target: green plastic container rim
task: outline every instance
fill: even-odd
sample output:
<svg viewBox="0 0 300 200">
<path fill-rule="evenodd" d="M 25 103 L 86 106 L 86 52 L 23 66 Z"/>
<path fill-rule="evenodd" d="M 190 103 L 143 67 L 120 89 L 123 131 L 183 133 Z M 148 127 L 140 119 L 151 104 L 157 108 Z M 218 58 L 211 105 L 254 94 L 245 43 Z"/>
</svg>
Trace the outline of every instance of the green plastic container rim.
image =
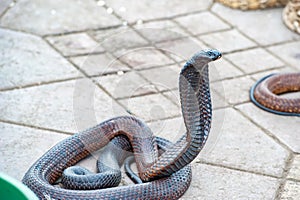
<svg viewBox="0 0 300 200">
<path fill-rule="evenodd" d="M 16 180 L 5 174 L 0 172 L 0 199 L 7 200 L 5 199 L 12 200 L 38 200 L 38 197 L 26 186 L 19 181 Z"/>
</svg>

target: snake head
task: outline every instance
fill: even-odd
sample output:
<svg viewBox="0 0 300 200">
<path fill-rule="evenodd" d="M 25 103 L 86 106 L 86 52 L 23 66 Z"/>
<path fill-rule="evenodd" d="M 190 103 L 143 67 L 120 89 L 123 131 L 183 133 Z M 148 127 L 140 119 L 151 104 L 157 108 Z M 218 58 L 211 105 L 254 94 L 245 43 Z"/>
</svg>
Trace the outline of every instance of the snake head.
<svg viewBox="0 0 300 200">
<path fill-rule="evenodd" d="M 217 50 L 211 49 L 207 50 L 200 51 L 193 55 L 193 57 L 189 60 L 187 61 L 187 65 L 191 65 L 195 67 L 197 69 L 201 71 L 204 66 L 210 62 L 213 61 L 217 60 L 222 57 L 222 53 Z"/>
<path fill-rule="evenodd" d="M 200 52 L 201 56 L 203 53 L 203 56 L 208 58 L 212 60 L 210 61 L 214 61 L 220 59 L 222 56 L 221 52 L 220 52 L 217 50 L 212 49 L 210 50 L 205 50 Z"/>
<path fill-rule="evenodd" d="M 211 61 L 214 61 L 222 57 L 221 51 L 220 53 L 218 50 L 212 49 L 208 49 L 210 50 L 203 50 L 195 54 L 192 58 L 195 62 L 204 61 L 208 62 L 207 63 Z"/>
</svg>

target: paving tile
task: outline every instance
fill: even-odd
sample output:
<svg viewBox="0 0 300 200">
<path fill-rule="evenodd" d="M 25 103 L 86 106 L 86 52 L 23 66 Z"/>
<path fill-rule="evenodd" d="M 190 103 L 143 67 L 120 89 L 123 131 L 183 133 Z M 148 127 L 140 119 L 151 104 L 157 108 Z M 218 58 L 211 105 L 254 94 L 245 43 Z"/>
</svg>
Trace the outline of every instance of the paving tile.
<svg viewBox="0 0 300 200">
<path fill-rule="evenodd" d="M 114 30 L 108 29 L 110 30 L 98 31 L 90 34 L 100 43 L 101 47 L 102 46 L 109 52 L 110 52 L 118 57 L 124 54 L 133 49 L 141 47 L 144 47 L 148 45 L 148 41 L 147 41 L 134 30 L 129 28 L 123 27 L 120 28 L 116 30 Z"/>
<path fill-rule="evenodd" d="M 225 80 L 219 83 L 217 82 L 212 84 L 212 86 L 218 93 L 222 95 L 224 92 L 225 90 L 225 99 L 231 104 L 235 104 L 249 101 L 249 91 L 254 82 L 249 76 L 245 76 L 247 77 L 241 77 L 233 79 Z M 219 84 L 221 83 L 223 87 L 220 87 L 220 85 L 216 87 L 214 87 L 215 84 Z"/>
<path fill-rule="evenodd" d="M 226 7 L 219 4 L 214 4 L 212 11 L 230 23 L 238 29 L 257 42 L 262 45 L 268 45 L 278 43 L 295 39 L 300 37 L 291 31 L 283 24 L 282 19 L 282 8 L 274 9 L 269 9 L 253 11 L 248 11 L 246 12 L 238 10 L 231 9 Z M 276 34 L 274 34 L 274 30 L 276 30 Z"/>
<path fill-rule="evenodd" d="M 300 182 L 297 182 L 287 181 L 280 199 L 283 200 L 295 200 L 300 199 Z"/>
<path fill-rule="evenodd" d="M 183 200 L 187 199 L 200 199 L 204 200 L 219 199 L 258 199 L 256 200 L 274 199 L 276 194 L 274 194 L 279 184 L 276 179 L 243 172 L 226 169 L 217 167 L 199 164 L 197 164 L 192 166 L 193 177 L 191 185 L 189 189 L 181 199 Z"/>
<path fill-rule="evenodd" d="M 182 63 L 181 66 L 185 66 L 184 65 L 188 59 L 189 58 L 184 58 L 178 55 L 174 54 L 171 52 L 164 51 L 164 53 L 177 62 Z"/>
<path fill-rule="evenodd" d="M 211 93 L 216 95 L 215 100 L 215 101 L 217 104 L 216 108 L 224 107 L 225 105 L 227 106 L 229 105 L 225 97 L 226 93 L 224 92 L 226 92 L 224 86 L 223 81 L 215 81 L 217 82 L 212 82 L 210 83 L 210 87 Z M 230 79 L 228 80 L 232 80 L 234 79 Z"/>
<path fill-rule="evenodd" d="M 21 180 L 26 172 L 33 163 L 41 156 L 51 147 L 61 140 L 67 137 L 67 135 L 53 132 L 35 129 L 21 126 L 8 124 L 0 122 L 0 145 L 0 155 L 2 160 L 0 164 L 0 171 L 18 180 Z"/>
<path fill-rule="evenodd" d="M 212 102 L 213 109 L 212 111 L 212 115 L 211 128 L 210 130 L 208 139 L 202 150 L 199 155 L 194 161 L 196 163 L 200 161 L 200 159 L 207 157 L 207 155 L 213 154 L 214 151 L 216 151 L 216 146 L 220 144 L 220 140 L 222 137 L 224 125 L 224 121 L 227 113 L 226 114 L 227 109 L 225 109 L 224 105 L 222 107 L 218 108 L 218 107 L 219 106 L 214 103 L 219 101 L 214 100 L 214 96 L 214 92 L 212 92 L 212 97 L 213 95 Z M 224 104 L 224 101 L 220 103 Z"/>
<path fill-rule="evenodd" d="M 119 100 L 119 102 L 125 106 L 129 112 L 133 114 L 139 118 L 145 121 L 151 121 L 166 118 L 179 116 L 180 115 L 180 111 L 178 107 L 165 97 L 161 94 L 152 94 L 150 95 L 142 96 L 130 98 L 129 99 Z"/>
<path fill-rule="evenodd" d="M 55 51 L 45 42 L 41 38 L 28 34 L 2 29 L 0 29 L 0 66 L 1 64 L 0 73 L 0 88 L 3 89 L 18 87 L 52 81 L 67 79 L 82 76 L 79 71 Z"/>
<path fill-rule="evenodd" d="M 183 3 L 179 0 L 169 1 L 152 1 L 142 0 L 138 1 L 130 0 L 107 0 L 106 2 L 109 7 L 112 7 L 115 12 L 127 21 L 131 23 L 135 22 L 139 20 L 150 20 L 162 18 L 169 18 L 178 15 L 192 12 L 199 11 L 206 9 L 212 4 L 212 0 L 197 2 L 197 6 L 193 0 L 188 0 Z M 119 9 L 122 7 L 124 9 Z"/>
<path fill-rule="evenodd" d="M 172 64 L 175 62 L 169 58 L 161 52 L 159 50 L 152 48 L 140 48 L 142 49 L 137 49 L 128 53 L 124 55 L 119 58 L 121 61 L 126 63 L 130 66 L 135 69 L 144 69 L 156 66 L 163 66 L 167 65 Z"/>
<path fill-rule="evenodd" d="M 199 38 L 206 44 L 207 44 L 215 49 L 217 49 L 224 53 L 226 53 L 239 50 L 256 46 L 252 41 L 248 39 L 236 30 L 231 30 L 229 31 L 219 32 L 201 36 Z"/>
<path fill-rule="evenodd" d="M 183 38 L 181 39 L 164 42 L 158 43 L 156 44 L 157 48 L 158 48 L 168 53 L 168 55 L 175 56 L 177 61 L 182 61 L 187 60 L 193 55 L 197 52 L 204 49 L 208 49 L 209 48 L 202 43 L 194 38 Z"/>
<path fill-rule="evenodd" d="M 162 91 L 176 89 L 174 88 L 178 88 L 179 80 L 179 75 L 181 70 L 178 65 L 174 65 L 150 69 L 140 71 L 139 73 L 144 77 L 150 82 L 158 88 L 158 90 Z"/>
<path fill-rule="evenodd" d="M 212 105 L 212 109 L 224 108 L 225 107 L 229 106 L 225 99 L 224 94 L 224 93 L 219 94 L 221 93 L 216 92 L 216 89 L 212 87 L 214 87 L 217 85 L 213 85 L 215 86 L 211 87 L 211 93 Z M 219 85 L 218 87 L 220 87 Z"/>
<path fill-rule="evenodd" d="M 81 54 L 96 53 L 104 52 L 104 49 L 95 41 L 89 36 L 85 33 L 76 33 L 74 34 L 65 35 L 59 36 L 47 37 L 47 40 L 57 49 L 65 56 L 72 56 Z"/>
<path fill-rule="evenodd" d="M 288 67 L 280 67 L 282 68 L 278 68 L 271 70 L 266 71 L 253 74 L 251 76 L 253 79 L 258 80 L 270 74 L 279 73 L 286 73 L 297 72 L 294 68 Z"/>
<path fill-rule="evenodd" d="M 181 105 L 179 91 L 178 89 L 173 89 L 175 90 L 167 91 L 163 92 L 164 97 L 165 96 L 174 103 L 178 106 L 179 109 Z"/>
<path fill-rule="evenodd" d="M 199 160 L 220 165 L 242 169 L 271 175 L 281 177 L 284 170 L 285 163 L 290 153 L 269 137 L 262 131 L 248 120 L 232 108 L 226 108 L 224 118 L 216 118 L 214 122 L 216 124 L 222 124 L 221 130 L 219 130 L 220 134 L 215 142 L 209 138 L 207 144 L 213 146 L 209 143 L 215 143 L 213 149 L 208 153 L 201 154 L 198 159 Z M 217 116 L 223 114 L 221 110 L 216 110 L 213 114 Z M 215 128 L 213 125 L 212 131 Z"/>
<path fill-rule="evenodd" d="M 280 45 L 276 46 L 273 46 L 269 48 L 268 49 L 282 59 L 287 63 L 299 71 L 300 69 L 300 51 L 299 53 L 300 45 L 300 41 L 296 42 L 294 42 Z"/>
<path fill-rule="evenodd" d="M 0 93 L 0 108 L 1 114 L 0 119 L 41 127 L 68 132 L 76 132 L 95 125 L 103 120 L 117 116 L 126 114 L 125 110 L 119 106 L 105 93 L 93 84 L 90 80 L 84 79 L 78 79 L 80 80 L 62 82 L 16 90 L 8 91 Z"/>
<path fill-rule="evenodd" d="M 200 13 L 194 14 L 181 17 L 175 19 L 178 23 L 184 27 L 194 35 L 201 34 L 218 31 L 230 28 L 230 26 L 211 13 L 209 12 L 202 12 Z"/>
<path fill-rule="evenodd" d="M 143 78 L 136 72 L 134 71 L 129 71 L 131 72 L 123 73 L 124 74 L 111 75 L 103 76 L 96 78 L 97 82 L 107 91 L 115 98 L 122 98 L 135 96 L 154 93 L 157 92 L 157 91 L 153 85 L 148 82 Z"/>
<path fill-rule="evenodd" d="M 110 38 L 121 33 L 126 32 L 130 30 L 132 30 L 127 26 L 123 26 L 125 25 L 118 27 L 114 28 L 99 30 L 92 31 L 88 31 L 88 34 L 98 42 L 101 43 L 106 40 L 112 40 Z"/>
<path fill-rule="evenodd" d="M 175 118 L 169 119 L 156 121 L 148 124 L 155 136 L 158 136 L 169 140 L 174 143 L 179 139 L 180 139 L 183 134 L 185 134 L 186 131 L 183 119 L 182 117 L 177 117 Z"/>
<path fill-rule="evenodd" d="M 3 16 L 0 22 L 2 26 L 42 35 L 69 32 L 90 29 L 109 27 L 115 26 L 121 23 L 115 16 L 108 14 L 103 7 L 97 6 L 96 1 L 90 0 L 78 0 L 74 2 L 73 0 L 66 0 L 62 2 L 58 0 L 40 2 L 39 0 L 21 0 Z M 34 22 L 35 26 L 27 22 Z"/>
<path fill-rule="evenodd" d="M 157 42 L 172 40 L 188 36 L 188 34 L 174 22 L 169 20 L 164 20 L 160 21 L 156 21 L 139 24 L 134 25 L 134 28 L 145 37 L 152 42 L 156 43 Z"/>
<path fill-rule="evenodd" d="M 2 0 L 0 3 L 0 15 L 2 15 L 4 11 L 13 5 L 14 5 L 13 0 Z"/>
<path fill-rule="evenodd" d="M 287 117 L 274 114 L 265 111 L 258 108 L 254 105 L 251 103 L 241 105 L 236 107 L 244 113 L 255 122 L 274 135 L 281 141 L 285 144 L 295 152 L 300 152 L 300 145 L 299 147 L 300 139 L 299 128 L 300 118 L 298 117 Z"/>
<path fill-rule="evenodd" d="M 243 75 L 243 72 L 230 63 L 225 59 L 224 58 L 210 63 L 209 66 L 210 66 L 209 69 L 210 79 L 211 81 L 215 81 L 232 78 Z"/>
<path fill-rule="evenodd" d="M 289 172 L 288 177 L 289 178 L 300 180 L 300 155 L 296 155 L 292 164 L 292 166 Z"/>
<path fill-rule="evenodd" d="M 70 58 L 72 62 L 76 65 L 86 73 L 91 76 L 107 74 L 108 73 L 114 73 L 120 71 L 127 71 L 130 69 L 127 65 L 120 62 L 114 58 L 114 57 L 107 53 L 103 54 L 95 55 L 82 56 L 74 57 Z"/>
<path fill-rule="evenodd" d="M 284 65 L 284 63 L 266 51 L 260 48 L 256 48 L 258 49 L 253 49 L 240 52 L 238 52 L 226 55 L 227 60 L 228 59 L 246 73 L 253 73 L 270 69 L 277 68 Z"/>
</svg>

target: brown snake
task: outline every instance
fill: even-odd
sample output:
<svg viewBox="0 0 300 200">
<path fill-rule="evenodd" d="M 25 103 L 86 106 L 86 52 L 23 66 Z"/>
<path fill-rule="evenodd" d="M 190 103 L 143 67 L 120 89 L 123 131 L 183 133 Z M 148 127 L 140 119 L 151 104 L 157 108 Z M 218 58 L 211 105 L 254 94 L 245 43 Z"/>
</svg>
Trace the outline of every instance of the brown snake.
<svg viewBox="0 0 300 200">
<path fill-rule="evenodd" d="M 270 75 L 258 81 L 251 89 L 250 94 L 251 99 L 255 104 L 264 109 L 277 114 L 300 116 L 300 96 L 296 98 L 290 98 L 279 95 L 289 92 L 300 92 L 300 73 L 287 73 L 285 74 L 280 74 Z"/>
<path fill-rule="evenodd" d="M 216 50 L 207 50 L 195 54 L 184 66 L 180 74 L 179 80 L 179 84 L 182 112 L 187 133 L 173 145 L 169 146 L 163 154 L 158 157 L 158 152 L 156 140 L 151 131 L 144 123 L 134 117 L 128 116 L 113 118 L 85 131 L 76 134 L 64 140 L 53 147 L 34 163 L 25 175 L 23 179 L 23 183 L 36 193 L 40 199 L 177 199 L 182 196 L 189 186 L 191 178 L 191 170 L 189 164 L 199 153 L 203 147 L 207 139 L 210 130 L 211 122 L 212 110 L 210 95 L 208 72 L 208 63 L 221 58 L 221 53 Z M 126 136 L 132 146 L 139 175 L 144 183 L 140 184 L 119 187 L 91 190 L 70 190 L 53 186 L 52 184 L 60 177 L 66 168 L 73 165 L 93 152 L 105 146 L 110 140 L 119 135 Z"/>
<path fill-rule="evenodd" d="M 288 0 L 216 0 L 216 1 L 221 3 L 232 8 L 246 10 L 250 10 L 263 9 L 267 8 L 278 7 L 286 5 L 288 2 Z"/>
</svg>

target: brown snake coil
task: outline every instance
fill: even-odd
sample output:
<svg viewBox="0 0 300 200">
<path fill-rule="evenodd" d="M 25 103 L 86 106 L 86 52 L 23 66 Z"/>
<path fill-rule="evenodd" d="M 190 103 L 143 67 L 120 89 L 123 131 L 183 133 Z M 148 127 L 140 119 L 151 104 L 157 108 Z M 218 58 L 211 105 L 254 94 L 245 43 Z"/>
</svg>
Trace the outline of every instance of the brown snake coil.
<svg viewBox="0 0 300 200">
<path fill-rule="evenodd" d="M 182 112 L 187 133 L 173 145 L 169 146 L 163 154 L 159 156 L 156 141 L 150 129 L 142 122 L 134 117 L 128 116 L 118 117 L 105 121 L 94 127 L 70 137 L 57 144 L 36 161 L 24 176 L 23 183 L 36 193 L 40 199 L 132 199 L 177 199 L 182 196 L 189 186 L 191 178 L 191 170 L 189 164 L 199 153 L 203 147 L 207 139 L 210 129 L 212 113 L 212 109 L 210 96 L 208 72 L 208 63 L 221 57 L 221 53 L 216 50 L 207 50 L 195 54 L 184 66 L 180 74 L 179 84 Z M 62 174 L 65 169 L 73 165 L 93 152 L 107 145 L 110 140 L 119 135 L 126 136 L 132 146 L 139 175 L 145 183 L 133 185 L 111 188 L 92 190 L 69 190 L 62 188 L 56 187 L 52 185 Z"/>
<path fill-rule="evenodd" d="M 288 2 L 288 0 L 215 0 L 227 6 L 235 9 L 250 10 L 262 9 L 276 7 L 280 7 L 286 5 Z"/>
<path fill-rule="evenodd" d="M 265 107 L 276 111 L 288 113 L 300 113 L 300 98 L 290 98 L 279 96 L 281 94 L 289 92 L 296 92 L 300 91 L 300 73 L 288 73 L 284 74 L 277 74 L 269 77 L 264 80 L 257 85 L 254 90 L 254 97 L 256 101 Z"/>
</svg>

